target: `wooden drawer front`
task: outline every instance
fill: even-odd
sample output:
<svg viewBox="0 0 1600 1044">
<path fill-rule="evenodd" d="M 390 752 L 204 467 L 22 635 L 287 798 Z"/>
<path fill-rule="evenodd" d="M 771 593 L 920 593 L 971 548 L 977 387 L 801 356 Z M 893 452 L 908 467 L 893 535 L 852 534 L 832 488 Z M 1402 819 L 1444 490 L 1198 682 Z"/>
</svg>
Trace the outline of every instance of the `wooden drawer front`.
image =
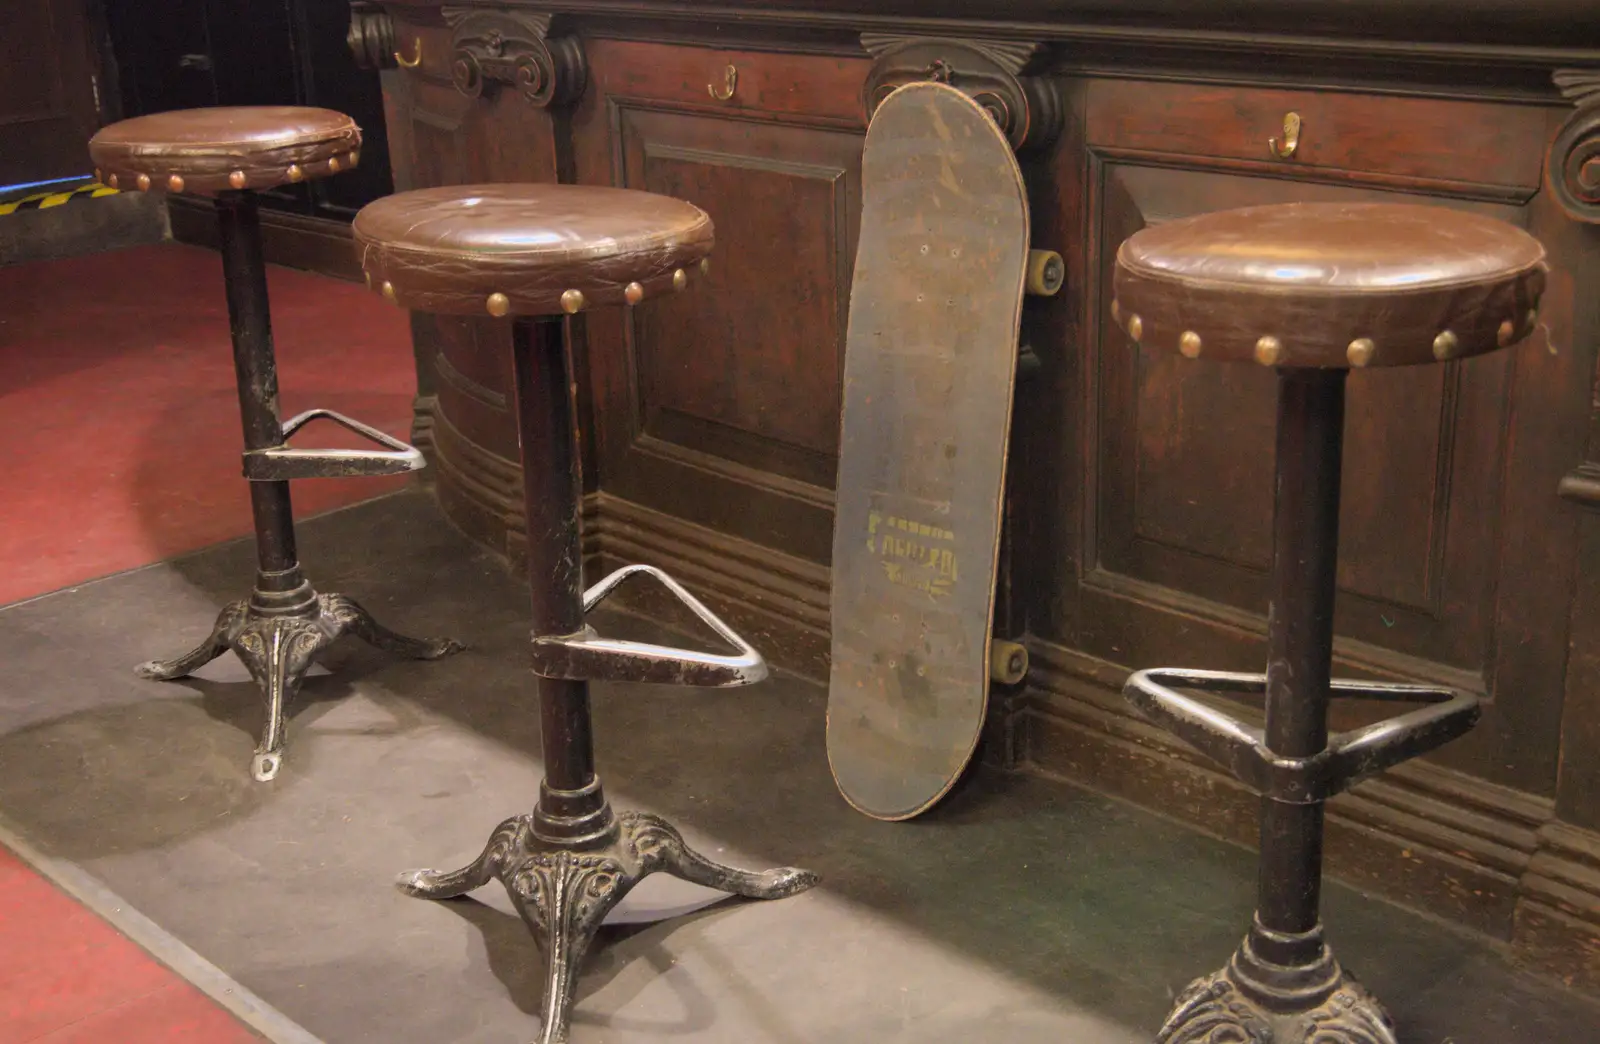
<svg viewBox="0 0 1600 1044">
<path fill-rule="evenodd" d="M 1101 150 L 1186 157 L 1213 157 L 1257 163 L 1286 172 L 1318 168 L 1375 176 L 1377 180 L 1472 184 L 1537 191 L 1545 147 L 1544 123 L 1525 106 L 1329 92 L 1324 93 L 1097 79 L 1088 91 L 1087 132 L 1090 145 Z M 1289 159 L 1274 156 L 1268 139 L 1283 138 L 1284 117 L 1293 111 L 1303 120 L 1297 149 Z"/>
<path fill-rule="evenodd" d="M 591 39 L 584 41 L 593 85 L 609 98 L 651 102 L 729 113 L 802 115 L 817 120 L 836 121 L 854 127 L 864 126 L 860 94 L 871 62 L 864 59 L 726 50 L 663 44 Z M 723 99 L 729 88 L 729 67 L 733 69 L 731 95 Z"/>
</svg>

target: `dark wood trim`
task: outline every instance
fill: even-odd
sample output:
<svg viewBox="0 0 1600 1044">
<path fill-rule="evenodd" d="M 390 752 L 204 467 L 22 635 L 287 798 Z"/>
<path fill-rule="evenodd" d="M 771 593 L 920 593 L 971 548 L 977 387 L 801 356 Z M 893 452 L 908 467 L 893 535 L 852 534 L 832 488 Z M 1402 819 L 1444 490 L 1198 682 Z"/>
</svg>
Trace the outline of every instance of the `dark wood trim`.
<svg viewBox="0 0 1600 1044">
<path fill-rule="evenodd" d="M 263 251 L 267 262 L 304 270 L 353 282 L 361 282 L 362 274 L 355 255 L 348 222 L 263 208 L 261 212 Z M 169 197 L 167 203 L 173 240 L 216 250 L 218 243 L 214 204 L 208 199 L 190 197 Z"/>
<path fill-rule="evenodd" d="M 723 2 L 662 4 L 654 0 L 463 0 L 458 7 L 531 8 L 557 16 L 561 31 L 586 36 L 700 42 L 716 47 L 762 42 L 770 49 L 780 33 L 788 44 L 854 55 L 853 38 L 862 33 L 995 40 L 1032 40 L 1051 45 L 1054 71 L 1078 75 L 1156 77 L 1169 74 L 1193 82 L 1293 82 L 1311 89 L 1354 87 L 1402 93 L 1552 100 L 1556 93 L 1548 79 L 1552 68 L 1600 66 L 1600 35 L 1582 0 L 1536 0 L 1477 5 L 1469 15 L 1447 0 L 1371 0 L 1285 4 L 1271 0 L 1130 0 L 1010 0 L 972 18 L 973 6 L 954 0 L 903 0 L 897 4 L 862 0 L 790 0 L 781 3 Z M 440 0 L 388 0 L 387 8 L 409 11 L 436 9 Z"/>
</svg>

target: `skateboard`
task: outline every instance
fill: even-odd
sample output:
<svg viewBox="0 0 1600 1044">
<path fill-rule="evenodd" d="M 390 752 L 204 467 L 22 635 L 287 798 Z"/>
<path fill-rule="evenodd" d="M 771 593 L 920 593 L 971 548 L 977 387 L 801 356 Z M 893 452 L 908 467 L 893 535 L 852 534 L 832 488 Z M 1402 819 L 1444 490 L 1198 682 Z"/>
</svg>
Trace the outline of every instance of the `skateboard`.
<svg viewBox="0 0 1600 1044">
<path fill-rule="evenodd" d="M 853 807 L 872 818 L 904 821 L 929 809 L 954 787 L 973 755 L 983 726 L 991 678 L 1015 684 L 1027 669 L 1024 647 L 991 639 L 1008 447 L 1024 293 L 1055 293 L 1063 275 L 1059 254 L 1029 250 L 1029 212 L 1022 174 L 1007 139 L 980 106 L 957 89 L 938 83 L 914 83 L 889 94 L 870 119 L 863 155 L 863 208 L 848 320 L 833 554 L 832 651 L 827 727 L 829 765 L 841 793 Z"/>
</svg>

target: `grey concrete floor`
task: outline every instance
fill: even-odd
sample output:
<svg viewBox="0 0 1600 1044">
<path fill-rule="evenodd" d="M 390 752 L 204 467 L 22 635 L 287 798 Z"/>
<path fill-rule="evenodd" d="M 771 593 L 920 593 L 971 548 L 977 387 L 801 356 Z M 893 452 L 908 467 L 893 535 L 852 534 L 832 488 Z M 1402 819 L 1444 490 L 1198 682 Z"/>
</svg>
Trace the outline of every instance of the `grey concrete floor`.
<svg viewBox="0 0 1600 1044">
<path fill-rule="evenodd" d="M 0 609 L 0 811 L 35 844 L 89 872 L 195 950 L 327 1043 L 435 1044 L 524 1041 L 536 1036 L 543 971 L 536 949 L 498 884 L 446 904 L 407 899 L 390 885 L 396 872 L 414 866 L 454 867 L 475 857 L 499 820 L 530 809 L 539 776 L 537 718 L 525 665 L 526 603 L 517 582 L 448 527 L 424 493 L 404 493 L 308 521 L 300 530 L 303 560 L 320 589 L 351 594 L 396 630 L 461 636 L 472 648 L 437 664 L 398 661 L 346 639 L 307 682 L 290 723 L 287 763 L 276 783 L 254 784 L 247 772 L 261 709 L 257 691 L 230 655 L 183 683 L 142 682 L 129 669 L 144 658 L 181 652 L 204 637 L 219 605 L 248 591 L 253 548 L 240 542 Z M 1150 1040 L 1177 989 L 1225 961 L 1250 916 L 1254 855 L 1083 789 L 1029 779 L 979 775 L 932 814 L 907 824 L 877 824 L 850 811 L 832 787 L 823 750 L 825 691 L 780 675 L 744 690 L 595 687 L 600 768 L 614 805 L 667 815 L 709 856 L 755 868 L 794 863 L 822 873 L 820 888 L 785 901 L 708 904 L 710 893 L 656 876 L 635 892 L 586 962 L 573 1029 L 576 1044 L 677 1041 L 1123 1044 Z M 1344 962 L 1387 1001 L 1408 1044 L 1600 1043 L 1600 1005 L 1509 967 L 1495 946 L 1333 883 L 1325 896 L 1330 939 Z M 604 628 L 642 633 L 643 624 L 608 615 Z"/>
</svg>

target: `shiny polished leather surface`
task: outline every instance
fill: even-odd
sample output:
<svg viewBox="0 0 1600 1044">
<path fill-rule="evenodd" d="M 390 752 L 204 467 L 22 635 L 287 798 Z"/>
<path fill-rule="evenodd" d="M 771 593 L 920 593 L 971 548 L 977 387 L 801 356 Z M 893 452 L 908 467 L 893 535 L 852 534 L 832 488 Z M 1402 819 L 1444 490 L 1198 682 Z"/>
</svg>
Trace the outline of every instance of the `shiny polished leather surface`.
<svg viewBox="0 0 1600 1044">
<path fill-rule="evenodd" d="M 1490 217 L 1446 208 L 1403 204 L 1287 204 L 1218 212 L 1152 226 L 1127 239 L 1118 251 L 1115 279 L 1117 321 L 1140 343 L 1206 359 L 1259 361 L 1289 367 L 1395 366 L 1434 362 L 1480 354 L 1516 343 L 1532 331 L 1547 272 L 1543 245 L 1522 230 Z M 1264 337 L 1276 341 L 1277 353 L 1257 350 Z"/>
<path fill-rule="evenodd" d="M 352 225 L 357 249 L 369 285 L 405 308 L 435 313 L 539 315 L 563 312 L 563 296 L 574 290 L 582 296 L 581 308 L 626 303 L 629 285 L 637 283 L 639 300 L 671 290 L 699 275 L 694 264 L 710 254 L 715 237 L 712 222 L 704 212 L 682 200 L 638 191 L 591 186 L 536 184 L 428 188 L 383 198 L 361 209 Z M 498 310 L 488 306 L 491 295 L 503 295 Z"/>
<path fill-rule="evenodd" d="M 329 110 L 309 107 L 265 106 L 261 107 L 224 107 L 171 111 L 133 118 L 103 128 L 89 141 L 89 151 L 103 183 L 126 190 L 173 191 L 207 195 L 234 188 L 266 189 L 290 182 L 325 176 L 354 166 L 359 160 L 361 130 L 349 116 Z"/>
</svg>

